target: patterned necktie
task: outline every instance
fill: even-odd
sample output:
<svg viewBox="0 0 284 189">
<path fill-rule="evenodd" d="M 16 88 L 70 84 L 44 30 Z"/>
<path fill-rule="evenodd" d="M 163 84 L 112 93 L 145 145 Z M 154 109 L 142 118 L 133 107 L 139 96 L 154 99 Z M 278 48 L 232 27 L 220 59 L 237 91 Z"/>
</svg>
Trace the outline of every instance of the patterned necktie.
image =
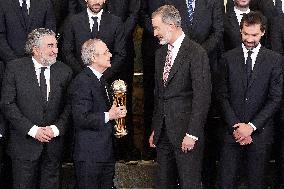
<svg viewBox="0 0 284 189">
<path fill-rule="evenodd" d="M 44 72 L 47 67 L 41 67 L 40 78 L 40 88 L 42 96 L 44 102 L 47 102 L 47 87 L 46 80 L 44 74 Z"/>
<path fill-rule="evenodd" d="M 174 47 L 172 45 L 168 44 L 168 49 L 165 63 L 163 73 L 163 77 L 164 85 L 165 85 L 169 75 L 172 65 L 172 51 Z"/>
<path fill-rule="evenodd" d="M 193 18 L 194 9 L 193 8 L 193 1 L 195 0 L 187 0 L 187 6 L 188 12 L 188 16 L 190 24 L 192 24 Z"/>
<path fill-rule="evenodd" d="M 98 21 L 97 23 L 98 17 L 92 17 L 92 18 L 94 22 L 92 29 L 92 36 L 93 38 L 97 37 L 98 31 Z"/>
<path fill-rule="evenodd" d="M 249 50 L 248 52 L 248 56 L 246 61 L 246 65 L 247 79 L 247 84 L 248 86 L 252 73 L 252 60 L 251 56 L 253 52 Z"/>
</svg>

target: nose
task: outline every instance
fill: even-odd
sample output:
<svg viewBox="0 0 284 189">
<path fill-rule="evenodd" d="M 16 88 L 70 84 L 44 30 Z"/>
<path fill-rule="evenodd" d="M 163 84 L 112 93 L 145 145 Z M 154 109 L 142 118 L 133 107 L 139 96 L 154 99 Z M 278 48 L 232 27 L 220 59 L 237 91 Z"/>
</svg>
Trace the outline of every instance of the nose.
<svg viewBox="0 0 284 189">
<path fill-rule="evenodd" d="M 57 54 L 58 52 L 58 47 L 54 47 L 52 51 L 53 53 Z"/>
</svg>

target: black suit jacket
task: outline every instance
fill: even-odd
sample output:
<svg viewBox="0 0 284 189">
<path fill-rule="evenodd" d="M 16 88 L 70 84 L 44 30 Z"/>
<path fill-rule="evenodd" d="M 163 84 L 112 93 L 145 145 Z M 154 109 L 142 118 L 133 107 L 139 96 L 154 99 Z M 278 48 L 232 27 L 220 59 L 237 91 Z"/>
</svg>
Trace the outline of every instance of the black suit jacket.
<svg viewBox="0 0 284 189">
<path fill-rule="evenodd" d="M 224 21 L 224 37 L 223 35 L 224 50 L 227 51 L 235 48 L 241 45 L 242 41 L 241 38 L 240 27 L 238 22 L 237 17 L 234 11 L 230 12 L 228 12 L 225 14 Z"/>
<path fill-rule="evenodd" d="M 31 0 L 30 15 L 29 23 L 25 23 L 24 18 L 22 15 L 21 8 L 18 0 L 0 0 L 0 58 L 5 62 L 21 57 L 25 55 L 25 51 L 24 49 L 28 34 L 34 29 L 42 27 L 51 29 L 55 32 L 56 26 L 55 18 L 52 6 L 49 0 Z"/>
<path fill-rule="evenodd" d="M 203 139 L 203 128 L 206 118 L 210 102 L 211 90 L 210 73 L 210 69 L 207 55 L 204 49 L 199 45 L 192 41 L 186 36 L 183 41 L 173 65 L 169 74 L 165 88 L 162 79 L 164 65 L 167 52 L 167 44 L 156 51 L 155 68 L 155 105 L 152 124 L 152 127 L 154 131 L 154 143 L 157 143 L 163 126 L 163 122 L 165 122 L 167 133 L 170 141 L 175 147 L 180 148 L 183 139 L 187 133 L 196 136 L 202 141 Z"/>
<path fill-rule="evenodd" d="M 250 81 L 248 88 L 246 85 L 246 75 L 244 54 L 241 46 L 240 46 L 224 54 L 221 61 L 221 78 L 219 92 L 224 119 L 227 125 L 228 133 L 225 138 L 225 141 L 234 143 L 235 141 L 232 135 L 233 130 L 232 126 L 238 123 L 246 123 L 250 122 L 254 124 L 257 130 L 253 132 L 252 136 L 254 144 L 260 143 L 260 144 L 272 142 L 273 135 L 273 124 L 272 124 L 274 115 L 280 104 L 282 97 L 283 80 L 282 67 L 283 62 L 280 55 L 263 47 L 260 48 Z"/>
<path fill-rule="evenodd" d="M 272 50 L 273 50 L 284 55 L 284 14 L 283 14 L 279 16 L 274 18 L 271 29 L 270 37 Z"/>
<path fill-rule="evenodd" d="M 66 105 L 67 103 L 66 90 L 72 77 L 72 70 L 61 62 L 57 62 L 50 67 L 50 90 L 49 99 L 47 105 L 42 101 L 40 89 L 36 76 L 33 62 L 29 56 L 11 61 L 7 66 L 4 78 L 2 91 L 1 108 L 2 111 L 9 122 L 9 126 L 10 136 L 8 144 L 8 154 L 12 157 L 19 158 L 25 160 L 34 160 L 39 157 L 43 149 L 43 143 L 40 142 L 27 134 L 34 125 L 40 126 L 55 125 L 59 130 L 59 136 L 53 139 L 48 143 L 45 144 L 48 152 L 51 158 L 60 158 L 63 148 L 62 144 L 65 131 L 70 112 L 70 106 Z"/>
<path fill-rule="evenodd" d="M 105 88 L 101 85 L 99 80 L 90 68 L 85 68 L 74 80 L 71 86 L 72 96 L 72 109 L 75 131 L 75 140 L 74 157 L 75 161 L 85 161 L 87 160 L 97 162 L 110 162 L 114 161 L 113 152 L 113 142 L 112 144 L 113 136 L 113 125 L 109 122 L 105 124 L 105 116 L 104 112 L 108 112 L 110 108 L 110 103 L 105 97 Z"/>
<path fill-rule="evenodd" d="M 108 47 L 112 55 L 111 63 L 112 65 L 111 69 L 109 69 L 104 73 L 106 78 L 111 81 L 115 77 L 119 77 L 120 72 L 124 65 L 125 55 L 126 57 L 125 45 L 124 28 L 121 19 L 118 17 L 106 12 L 103 12 L 100 24 L 99 32 L 97 38 L 101 39 Z M 81 48 L 84 42 L 92 38 L 89 23 L 89 19 L 86 10 L 76 15 L 72 16 L 66 25 L 64 32 L 63 41 L 63 53 L 65 60 L 66 64 L 70 66 L 75 74 L 77 74 L 85 68 L 81 59 Z"/>
<path fill-rule="evenodd" d="M 189 37 L 192 40 L 196 42 L 202 46 L 207 52 L 210 58 L 212 54 L 216 54 L 216 50 L 218 46 L 222 40 L 223 32 L 223 12 L 222 7 L 219 0 L 195 0 L 195 7 L 193 17 L 193 21 L 192 25 L 189 24 L 189 20 L 188 15 L 186 1 L 184 0 L 166 0 L 166 3 L 174 5 L 179 11 L 181 15 L 182 21 L 182 27 L 185 32 Z"/>
</svg>

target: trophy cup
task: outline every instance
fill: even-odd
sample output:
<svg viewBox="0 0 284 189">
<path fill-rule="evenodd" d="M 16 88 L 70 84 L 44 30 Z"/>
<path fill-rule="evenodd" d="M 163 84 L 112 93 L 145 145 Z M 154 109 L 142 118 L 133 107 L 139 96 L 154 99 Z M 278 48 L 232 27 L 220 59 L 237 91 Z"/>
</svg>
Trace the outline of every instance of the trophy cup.
<svg viewBox="0 0 284 189">
<path fill-rule="evenodd" d="M 114 104 L 117 106 L 126 106 L 126 95 L 127 87 L 126 83 L 122 80 L 118 79 L 120 80 L 116 80 L 112 83 L 113 97 Z M 128 134 L 125 123 L 125 118 L 126 117 L 122 118 L 115 119 L 116 124 L 114 128 L 115 129 L 115 133 L 114 134 L 116 138 L 120 138 Z"/>
</svg>

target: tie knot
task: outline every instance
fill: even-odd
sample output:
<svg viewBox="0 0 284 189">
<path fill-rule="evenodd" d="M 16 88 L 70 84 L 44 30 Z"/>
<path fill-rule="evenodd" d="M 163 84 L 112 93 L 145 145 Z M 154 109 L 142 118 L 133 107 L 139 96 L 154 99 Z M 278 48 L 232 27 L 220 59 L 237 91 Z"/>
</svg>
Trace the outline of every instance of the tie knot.
<svg viewBox="0 0 284 189">
<path fill-rule="evenodd" d="M 191 5 L 192 5 L 192 4 L 194 0 L 188 0 L 188 4 Z"/>
<path fill-rule="evenodd" d="M 248 57 L 252 57 L 251 56 L 253 52 L 254 51 L 249 50 L 248 53 Z"/>
<path fill-rule="evenodd" d="M 171 51 L 173 50 L 174 46 L 170 44 L 168 44 L 168 50 Z"/>
<path fill-rule="evenodd" d="M 48 68 L 46 67 L 41 67 L 41 72 L 42 72 L 46 71 L 44 70 Z"/>
<path fill-rule="evenodd" d="M 93 16 L 92 18 L 94 22 L 97 22 L 98 18 L 99 17 Z"/>
</svg>

